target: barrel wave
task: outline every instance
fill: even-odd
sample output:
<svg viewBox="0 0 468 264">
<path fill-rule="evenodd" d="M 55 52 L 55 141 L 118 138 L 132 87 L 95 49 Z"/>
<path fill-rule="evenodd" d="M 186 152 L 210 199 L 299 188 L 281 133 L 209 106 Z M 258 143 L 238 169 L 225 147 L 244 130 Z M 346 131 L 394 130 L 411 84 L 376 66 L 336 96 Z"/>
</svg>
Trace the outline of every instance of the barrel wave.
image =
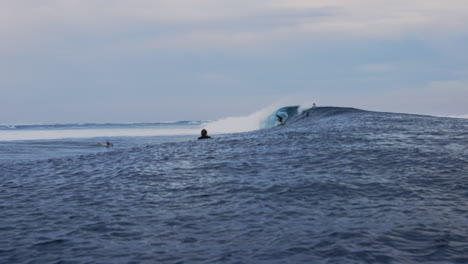
<svg viewBox="0 0 468 264">
<path fill-rule="evenodd" d="M 344 107 L 318 107 L 302 110 L 292 106 L 268 113 L 263 129 L 248 132 L 215 135 L 209 140 L 185 139 L 181 141 L 130 146 L 133 139 L 128 139 L 128 147 L 110 149 L 103 152 L 33 160 L 16 159 L 0 161 L 0 263 L 255 263 L 468 263 L 468 120 L 406 114 L 376 112 Z M 275 125 L 274 115 L 280 110 L 289 114 L 284 126 Z"/>
</svg>

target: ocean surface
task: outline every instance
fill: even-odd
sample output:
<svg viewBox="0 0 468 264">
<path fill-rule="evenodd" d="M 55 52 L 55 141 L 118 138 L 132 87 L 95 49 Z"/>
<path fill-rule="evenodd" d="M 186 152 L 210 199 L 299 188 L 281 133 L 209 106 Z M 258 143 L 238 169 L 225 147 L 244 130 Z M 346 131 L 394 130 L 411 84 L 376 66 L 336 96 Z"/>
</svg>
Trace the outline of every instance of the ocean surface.
<svg viewBox="0 0 468 264">
<path fill-rule="evenodd" d="M 143 124 L 78 124 L 31 126 L 0 126 L 0 263 L 468 263 L 468 119 L 376 112 L 336 107 L 316 107 L 289 117 L 285 123 L 243 133 L 218 133 L 215 126 L 201 122 L 182 122 Z M 207 127 L 212 139 L 197 140 L 201 127 Z M 113 147 L 97 146 L 111 140 Z"/>
</svg>

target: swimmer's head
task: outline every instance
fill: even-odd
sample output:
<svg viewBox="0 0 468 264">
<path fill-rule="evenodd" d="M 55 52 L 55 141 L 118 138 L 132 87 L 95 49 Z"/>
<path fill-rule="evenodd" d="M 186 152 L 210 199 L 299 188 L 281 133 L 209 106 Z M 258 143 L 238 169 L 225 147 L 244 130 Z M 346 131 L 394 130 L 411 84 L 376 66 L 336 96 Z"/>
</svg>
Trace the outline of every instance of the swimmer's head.
<svg viewBox="0 0 468 264">
<path fill-rule="evenodd" d="M 201 131 L 201 135 L 204 136 L 208 135 L 207 134 L 207 130 L 206 129 L 202 129 Z"/>
</svg>

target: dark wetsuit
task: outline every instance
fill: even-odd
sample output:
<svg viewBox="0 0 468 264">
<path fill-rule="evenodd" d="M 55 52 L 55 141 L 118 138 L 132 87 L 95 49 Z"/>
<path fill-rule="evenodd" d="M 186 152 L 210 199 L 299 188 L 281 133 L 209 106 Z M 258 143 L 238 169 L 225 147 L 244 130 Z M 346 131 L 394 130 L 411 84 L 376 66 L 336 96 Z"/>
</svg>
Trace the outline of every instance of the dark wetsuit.
<svg viewBox="0 0 468 264">
<path fill-rule="evenodd" d="M 283 118 L 280 116 L 276 114 L 276 118 L 277 117 L 279 122 L 282 123 L 283 123 Z"/>
<path fill-rule="evenodd" d="M 198 140 L 203 139 L 208 139 L 212 137 L 209 136 L 202 136 L 198 138 Z"/>
</svg>

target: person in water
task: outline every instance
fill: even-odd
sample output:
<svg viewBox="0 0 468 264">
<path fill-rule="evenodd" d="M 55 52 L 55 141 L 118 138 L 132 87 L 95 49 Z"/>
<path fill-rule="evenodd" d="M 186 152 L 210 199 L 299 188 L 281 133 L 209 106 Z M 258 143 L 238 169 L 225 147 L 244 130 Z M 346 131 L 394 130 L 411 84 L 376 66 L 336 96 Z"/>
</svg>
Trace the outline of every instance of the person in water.
<svg viewBox="0 0 468 264">
<path fill-rule="evenodd" d="M 114 145 L 109 141 L 108 140 L 104 146 L 102 143 L 98 142 L 97 145 L 97 146 L 102 147 L 104 147 L 102 146 L 110 147 Z"/>
<path fill-rule="evenodd" d="M 211 138 L 211 137 L 207 135 L 207 131 L 206 129 L 202 129 L 201 132 L 201 137 L 197 138 L 200 140 L 201 139 L 207 139 Z"/>
</svg>

